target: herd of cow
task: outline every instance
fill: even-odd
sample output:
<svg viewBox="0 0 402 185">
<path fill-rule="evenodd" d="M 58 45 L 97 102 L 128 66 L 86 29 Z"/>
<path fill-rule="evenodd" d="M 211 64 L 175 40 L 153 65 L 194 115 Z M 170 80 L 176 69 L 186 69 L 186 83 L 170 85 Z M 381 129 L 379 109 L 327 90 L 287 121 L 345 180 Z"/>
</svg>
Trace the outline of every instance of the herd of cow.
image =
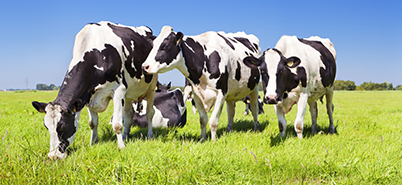
<svg viewBox="0 0 402 185">
<path fill-rule="evenodd" d="M 92 144 L 97 142 L 98 113 L 105 110 L 112 98 L 114 107 L 111 123 L 116 134 L 119 148 L 125 148 L 124 140 L 128 138 L 131 125 L 148 127 L 148 139 L 153 137 L 152 127 L 159 126 L 167 127 L 174 126 L 183 126 L 186 122 L 187 110 L 184 103 L 191 93 L 200 118 L 201 132 L 201 141 L 207 139 L 206 130 L 208 122 L 211 132 L 211 140 L 215 140 L 220 115 L 225 101 L 227 106 L 228 121 L 227 132 L 232 130 L 235 111 L 235 103 L 247 97 L 254 121 L 254 131 L 260 127 L 257 118 L 262 105 L 258 100 L 258 84 L 261 78 L 264 90 L 263 103 L 273 104 L 277 115 L 280 135 L 284 137 L 287 122 L 284 115 L 290 111 L 293 105 L 297 103 L 297 115 L 294 125 L 298 137 L 302 139 L 303 121 L 307 104 L 309 105 L 312 119 L 312 132 L 317 133 L 317 100 L 326 96 L 326 104 L 329 121 L 329 132 L 334 134 L 332 97 L 336 68 L 336 52 L 330 40 L 317 37 L 302 39 L 292 36 L 282 36 L 274 49 L 269 49 L 261 53 L 258 37 L 252 35 L 248 35 L 243 32 L 232 33 L 216 32 L 208 32 L 195 36 L 185 36 L 180 32 L 174 32 L 170 26 L 164 26 L 156 38 L 150 28 L 144 26 L 138 27 L 125 26 L 108 22 L 100 22 L 87 25 L 76 35 L 72 59 L 56 99 L 51 103 L 31 102 L 39 112 L 45 113 L 44 124 L 50 134 L 50 149 L 48 157 L 52 159 L 65 159 L 67 147 L 73 142 L 79 123 L 80 112 L 86 105 L 88 109 Z M 163 73 L 177 68 L 188 80 L 184 95 L 179 89 L 173 90 L 163 89 L 158 82 L 158 73 Z M 209 118 L 207 113 L 214 107 Z"/>
</svg>

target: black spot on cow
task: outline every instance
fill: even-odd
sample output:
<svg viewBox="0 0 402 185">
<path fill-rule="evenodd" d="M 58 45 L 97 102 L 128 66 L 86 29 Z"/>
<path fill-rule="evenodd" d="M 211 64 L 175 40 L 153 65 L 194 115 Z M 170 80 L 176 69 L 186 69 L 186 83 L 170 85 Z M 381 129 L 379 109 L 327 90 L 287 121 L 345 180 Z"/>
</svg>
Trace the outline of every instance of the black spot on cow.
<svg viewBox="0 0 402 185">
<path fill-rule="evenodd" d="M 238 82 L 240 80 L 241 76 L 241 67 L 239 62 L 237 62 L 237 66 L 235 76 L 235 78 Z"/>
<path fill-rule="evenodd" d="M 206 62 L 206 67 L 209 73 L 210 73 L 210 77 L 208 78 L 213 79 L 218 78 L 220 74 L 219 65 L 221 59 L 218 52 L 216 51 L 215 51 L 210 54 L 209 58 L 207 58 L 205 62 Z"/>
<path fill-rule="evenodd" d="M 140 79 L 143 73 L 141 67 L 147 57 L 149 53 L 152 48 L 152 42 L 155 37 L 152 34 L 152 32 L 147 32 L 145 37 L 137 33 L 131 29 L 126 27 L 122 27 L 108 23 L 108 25 L 113 31 L 116 35 L 120 37 L 125 47 L 128 51 L 127 59 L 124 63 L 126 69 L 132 78 L 135 77 L 138 79 Z M 149 83 L 151 78 L 152 80 L 152 75 L 148 75 L 146 79 Z M 131 45 L 133 42 L 134 46 Z"/>
<path fill-rule="evenodd" d="M 250 90 L 252 90 L 258 85 L 260 78 L 260 72 L 258 68 L 256 67 L 250 67 L 251 71 L 250 77 L 248 81 L 247 86 Z"/>
<path fill-rule="evenodd" d="M 99 23 L 88 23 L 88 25 L 94 25 L 101 26 Z"/>
<path fill-rule="evenodd" d="M 121 100 L 122 107 L 124 107 L 124 103 L 125 103 L 124 99 Z"/>
<path fill-rule="evenodd" d="M 176 44 L 177 42 L 176 34 L 172 32 L 164 39 L 159 48 L 156 57 L 155 55 L 155 60 L 161 63 L 165 63 L 168 65 L 176 58 L 180 51 L 180 49 L 179 45 Z"/>
<path fill-rule="evenodd" d="M 66 74 L 65 81 L 66 84 L 63 84 L 60 89 L 59 94 L 54 102 L 56 104 L 58 104 L 65 108 L 69 109 L 69 111 L 73 111 L 74 107 L 78 112 L 88 103 L 93 91 L 97 85 L 106 83 L 106 81 L 112 82 L 117 80 L 117 77 L 121 75 L 120 71 L 122 67 L 121 60 L 120 56 L 117 50 L 112 46 L 108 44 L 105 44 L 105 49 L 101 51 L 94 49 L 85 53 L 84 60 L 78 63 Z M 78 98 L 81 102 L 78 107 L 71 105 L 75 102 L 75 98 Z"/>
<path fill-rule="evenodd" d="M 258 51 L 254 46 L 254 45 L 250 43 L 250 42 L 247 38 L 239 37 L 234 37 L 234 38 L 245 46 L 251 51 L 255 52 L 259 52 Z"/>
<path fill-rule="evenodd" d="M 235 48 L 231 42 L 225 37 L 218 33 L 217 33 L 220 37 L 224 39 L 226 43 L 231 49 L 235 50 Z"/>
<path fill-rule="evenodd" d="M 320 41 L 311 41 L 303 39 L 299 39 L 299 41 L 312 47 L 316 50 L 321 54 L 321 59 L 325 67 L 326 68 L 320 67 L 320 75 L 322 79 L 322 84 L 326 87 L 332 86 L 334 82 L 336 71 L 336 65 L 334 56 L 331 53 Z"/>
<path fill-rule="evenodd" d="M 185 64 L 188 70 L 189 74 L 188 79 L 189 79 L 195 84 L 199 84 L 200 82 L 200 78 L 202 74 L 204 66 L 204 62 L 205 62 L 207 57 L 204 55 L 204 51 L 202 45 L 197 42 L 196 42 L 191 38 L 187 38 L 186 40 L 181 43 L 182 52 L 185 59 Z"/>
<path fill-rule="evenodd" d="M 282 97 L 285 92 L 289 92 L 293 89 L 296 88 L 301 82 L 303 87 L 307 87 L 307 78 L 306 73 L 304 67 L 297 67 L 298 66 L 296 65 L 300 64 L 300 59 L 296 57 L 285 58 L 282 54 L 281 56 L 281 60 L 278 64 L 276 76 L 277 80 L 276 85 L 277 85 L 276 92 L 277 94 L 282 96 L 277 97 L 277 101 L 280 101 Z M 296 70 L 297 74 L 292 73 L 290 69 L 295 67 L 296 67 L 298 68 Z M 298 64 L 289 66 L 288 63 L 296 64 Z"/>
<path fill-rule="evenodd" d="M 68 110 L 64 110 L 64 108 L 61 112 L 62 115 L 59 122 L 58 121 L 56 131 L 58 134 L 58 136 L 61 143 L 60 142 L 59 151 L 63 153 L 67 152 L 66 151 L 67 146 L 68 147 L 70 143 L 69 144 L 68 138 L 72 137 L 75 132 L 76 134 L 76 128 L 74 124 L 70 124 L 73 123 L 74 123 L 75 113 L 72 112 Z"/>
<path fill-rule="evenodd" d="M 225 72 L 221 74 L 221 75 L 217 82 L 216 87 L 217 89 L 221 89 L 224 95 L 227 93 L 228 89 L 228 78 L 229 76 L 228 71 L 226 66 L 225 68 Z"/>
</svg>

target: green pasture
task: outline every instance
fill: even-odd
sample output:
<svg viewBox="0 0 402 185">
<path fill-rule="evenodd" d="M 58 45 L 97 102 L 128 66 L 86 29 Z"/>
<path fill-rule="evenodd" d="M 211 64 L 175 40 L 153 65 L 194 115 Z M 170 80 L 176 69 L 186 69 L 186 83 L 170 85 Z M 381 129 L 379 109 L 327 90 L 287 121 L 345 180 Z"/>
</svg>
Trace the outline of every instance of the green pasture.
<svg viewBox="0 0 402 185">
<path fill-rule="evenodd" d="M 209 141 L 199 143 L 200 130 L 198 114 L 194 114 L 188 106 L 188 119 L 186 127 L 170 129 L 154 129 L 154 140 L 145 140 L 146 129 L 132 128 L 125 150 L 118 149 L 115 134 L 109 122 L 112 115 L 112 104 L 105 112 L 100 114 L 99 135 L 99 143 L 90 146 L 90 128 L 88 124 L 88 114 L 85 107 L 82 112 L 79 129 L 74 142 L 68 150 L 68 157 L 64 160 L 51 160 L 47 158 L 49 147 L 49 133 L 43 125 L 44 114 L 38 113 L 31 105 L 32 101 L 51 102 L 57 95 L 57 91 L 43 92 L 29 92 L 0 92 L 0 184 L 7 184 L 402 184 L 402 91 L 352 92 L 336 91 L 334 97 L 334 122 L 337 133 L 333 135 L 328 134 L 328 121 L 325 106 L 319 102 L 318 128 L 321 134 L 311 135 L 311 126 L 310 113 L 306 112 L 303 137 L 300 141 L 294 132 L 293 123 L 296 113 L 296 106 L 286 117 L 288 122 L 286 139 L 280 138 L 275 114 L 272 106 L 264 105 L 265 114 L 259 116 L 260 130 L 254 133 L 252 115 L 243 116 L 244 104 L 238 101 L 237 105 L 233 132 L 226 133 L 227 120 L 225 107 L 221 117 L 217 142 Z"/>
</svg>

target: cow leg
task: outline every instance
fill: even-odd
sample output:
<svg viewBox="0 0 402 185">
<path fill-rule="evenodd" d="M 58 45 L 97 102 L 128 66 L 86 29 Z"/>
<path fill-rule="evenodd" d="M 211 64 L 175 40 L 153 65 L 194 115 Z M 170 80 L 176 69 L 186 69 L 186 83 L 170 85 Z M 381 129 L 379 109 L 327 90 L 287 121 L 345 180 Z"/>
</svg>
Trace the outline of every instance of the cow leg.
<svg viewBox="0 0 402 185">
<path fill-rule="evenodd" d="M 299 99 L 297 103 L 297 114 L 296 119 L 294 125 L 295 130 L 299 139 L 302 139 L 303 129 L 303 125 L 306 108 L 307 105 L 308 95 L 309 97 L 308 93 L 301 93 Z"/>
<path fill-rule="evenodd" d="M 125 148 L 125 144 L 124 144 L 122 131 L 123 127 L 122 125 L 123 121 L 124 114 L 122 102 L 125 100 L 125 94 L 126 88 L 122 86 L 121 86 L 116 89 L 113 100 L 114 110 L 113 112 L 112 123 L 113 128 L 116 134 L 118 145 L 119 148 Z"/>
<path fill-rule="evenodd" d="M 208 122 L 208 116 L 206 111 L 201 100 L 199 98 L 194 92 L 193 94 L 193 99 L 195 103 L 196 108 L 198 109 L 199 117 L 200 121 L 201 131 L 200 141 L 202 142 L 206 140 L 206 126 Z"/>
<path fill-rule="evenodd" d="M 216 141 L 216 133 L 219 123 L 219 118 L 224 104 L 224 100 L 225 98 L 222 92 L 219 91 L 217 94 L 217 98 L 216 98 L 213 110 L 210 117 L 209 124 L 211 132 L 211 139 L 212 141 Z"/>
<path fill-rule="evenodd" d="M 311 115 L 312 125 L 312 134 L 316 134 L 317 132 L 317 116 L 318 118 L 317 102 L 315 101 L 313 102 L 309 102 L 309 107 Z"/>
<path fill-rule="evenodd" d="M 226 102 L 227 104 L 227 111 L 228 121 L 227 132 L 230 132 L 232 130 L 233 126 L 233 120 L 235 113 L 235 103 L 237 102 L 232 101 L 228 101 Z"/>
<path fill-rule="evenodd" d="M 286 132 L 287 122 L 285 118 L 285 114 L 282 109 L 279 105 L 274 105 L 275 112 L 277 116 L 278 121 L 278 125 L 280 133 L 280 136 L 283 138 L 287 137 L 286 136 Z"/>
<path fill-rule="evenodd" d="M 91 137 L 90 144 L 92 144 L 92 145 L 98 142 L 98 136 L 97 132 L 98 124 L 98 113 L 93 110 L 89 108 L 86 109 L 88 109 L 89 121 L 89 125 L 91 129 Z"/>
<path fill-rule="evenodd" d="M 131 100 L 125 99 L 127 100 L 122 101 L 122 105 L 124 108 L 123 122 L 124 124 L 124 130 L 123 137 L 122 135 L 124 141 L 128 140 L 129 135 L 131 128 L 133 120 L 134 111 L 131 102 Z"/>
<path fill-rule="evenodd" d="M 259 111 L 258 102 L 258 89 L 256 88 L 250 95 L 250 108 L 253 116 L 254 122 L 254 131 L 257 131 L 259 129 L 258 116 Z"/>
<path fill-rule="evenodd" d="M 155 89 L 157 80 L 157 76 L 155 74 L 153 78 L 154 79 L 156 79 L 153 84 L 151 84 L 149 89 L 148 89 L 146 97 L 147 99 L 147 103 L 146 114 L 148 125 L 148 129 L 147 138 L 149 139 L 153 138 L 153 133 L 152 120 L 154 116 L 155 112 L 154 107 Z"/>
<path fill-rule="evenodd" d="M 334 106 L 332 102 L 333 98 L 333 89 L 332 89 L 328 92 L 327 92 L 326 96 L 327 112 L 329 119 L 329 132 L 330 134 L 334 134 L 335 133 L 335 129 L 333 123 L 333 116 Z"/>
</svg>

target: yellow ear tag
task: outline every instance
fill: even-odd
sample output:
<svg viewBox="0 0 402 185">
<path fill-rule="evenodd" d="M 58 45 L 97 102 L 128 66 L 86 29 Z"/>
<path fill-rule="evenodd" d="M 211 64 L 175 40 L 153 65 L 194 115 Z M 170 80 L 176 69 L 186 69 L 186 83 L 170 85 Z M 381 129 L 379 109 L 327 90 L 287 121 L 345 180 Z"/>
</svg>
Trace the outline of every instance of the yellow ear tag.
<svg viewBox="0 0 402 185">
<path fill-rule="evenodd" d="M 286 64 L 290 67 L 293 66 L 294 62 L 292 61 L 290 62 L 289 62 Z"/>
<path fill-rule="evenodd" d="M 158 87 L 156 85 L 155 90 L 158 90 Z"/>
<path fill-rule="evenodd" d="M 179 41 L 178 39 L 176 45 L 179 44 L 179 43 L 181 39 L 180 37 Z"/>
</svg>

